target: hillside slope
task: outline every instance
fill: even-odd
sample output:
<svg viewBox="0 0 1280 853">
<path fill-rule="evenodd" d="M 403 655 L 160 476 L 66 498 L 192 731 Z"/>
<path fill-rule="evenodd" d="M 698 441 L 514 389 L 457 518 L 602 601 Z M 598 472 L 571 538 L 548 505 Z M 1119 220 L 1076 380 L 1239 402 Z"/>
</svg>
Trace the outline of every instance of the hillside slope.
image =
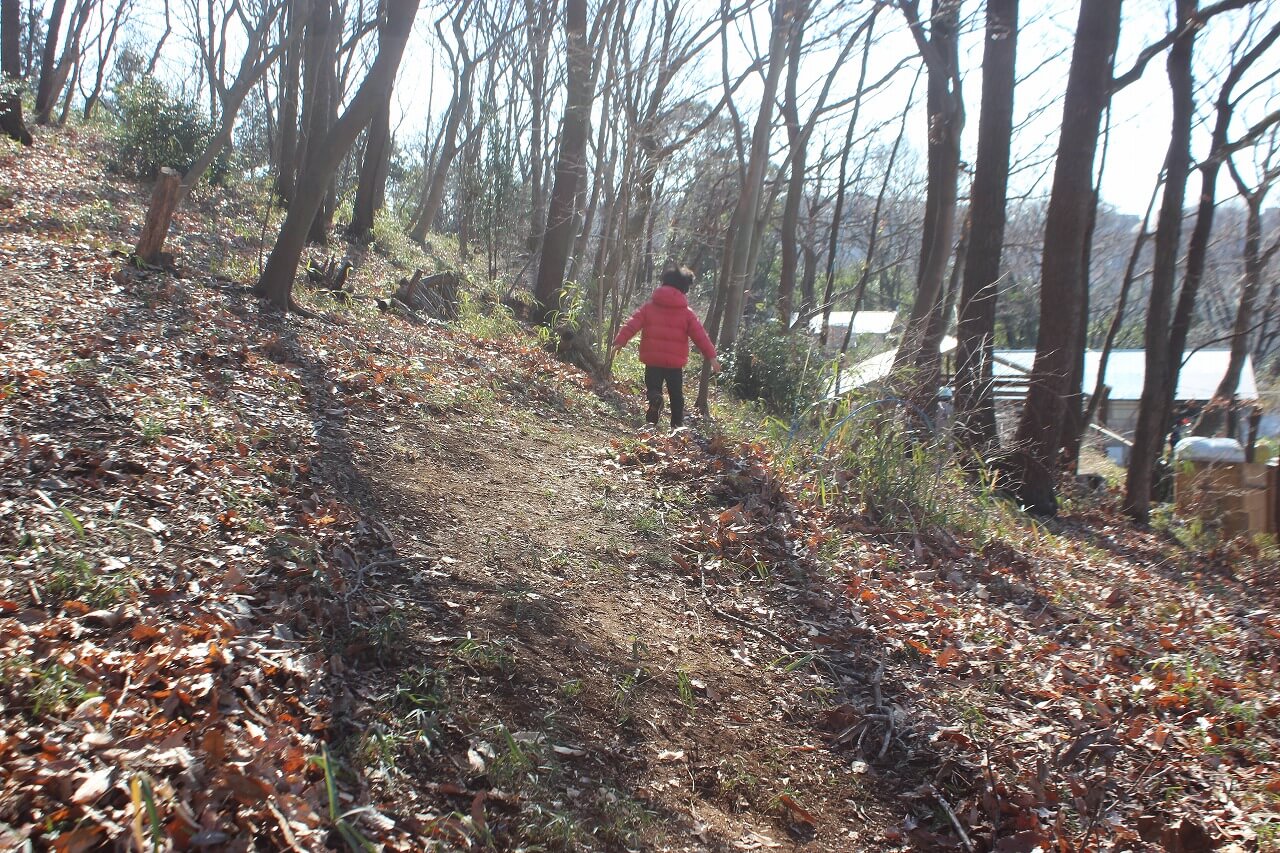
<svg viewBox="0 0 1280 853">
<path fill-rule="evenodd" d="M 213 193 L 176 224 L 180 271 L 117 279 L 115 249 L 137 233 L 147 189 L 104 176 L 90 137 L 44 137 L 36 151 L 1 155 L 0 322 L 0 834 L 56 849 L 316 849 L 351 847 L 528 850 L 1259 849 L 1275 838 L 1277 621 L 1267 558 L 1247 547 L 1196 556 L 1158 535 L 1130 530 L 1103 503 L 1046 530 L 992 509 L 989 532 L 957 539 L 882 528 L 854 502 L 830 498 L 830 474 L 794 473 L 763 444 L 705 431 L 653 437 L 637 433 L 636 387 L 601 387 L 547 355 L 512 319 L 472 309 L 460 324 L 413 326 L 371 308 L 396 271 L 373 254 L 357 272 L 354 306 L 303 295 L 326 315 L 315 321 L 264 313 L 227 271 L 246 268 L 257 250 L 253 204 L 232 192 Z"/>
</svg>

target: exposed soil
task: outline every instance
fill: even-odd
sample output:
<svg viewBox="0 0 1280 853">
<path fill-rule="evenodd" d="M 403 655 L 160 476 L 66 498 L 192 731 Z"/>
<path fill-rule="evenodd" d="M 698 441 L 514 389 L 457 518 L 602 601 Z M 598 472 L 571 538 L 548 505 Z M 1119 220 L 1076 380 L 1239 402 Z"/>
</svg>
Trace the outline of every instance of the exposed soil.
<svg viewBox="0 0 1280 853">
<path fill-rule="evenodd" d="M 0 637 L 9 667 L 1 673 L 0 758 L 8 767 L 0 807 L 0 836 L 88 849 L 154 829 L 182 848 L 265 849 L 343 845 L 316 755 L 327 745 L 339 800 L 354 833 L 400 849 L 492 845 L 498 849 L 709 850 L 877 848 L 897 821 L 876 771 L 827 743 L 819 724 L 841 685 L 708 597 L 708 586 L 680 567 L 675 538 L 733 503 L 618 462 L 619 444 L 638 447 L 635 399 L 613 390 L 590 391 L 584 377 L 519 339 L 495 343 L 439 327 L 413 329 L 375 314 L 307 322 L 260 313 L 242 284 L 215 272 L 253 252 L 233 193 L 179 214 L 171 241 L 182 269 L 112 278 L 143 216 L 147 188 L 103 175 L 94 139 L 70 134 L 9 158 L 0 301 L 7 340 L 0 352 L 0 417 L 3 421 Z M 372 255 L 354 283 L 378 294 L 395 274 Z M 140 779 L 164 827 L 134 828 Z M 32 700 L 53 672 L 66 683 L 53 703 Z M 646 438 L 649 447 L 693 447 L 693 434 Z"/>
<path fill-rule="evenodd" d="M 634 435 L 634 426 L 602 416 L 587 420 L 516 410 L 502 413 L 512 419 L 438 420 L 369 444 L 368 465 L 356 466 L 369 485 L 368 508 L 406 549 L 428 558 L 417 573 L 383 575 L 382 588 L 391 599 L 405 586 L 430 594 L 407 631 L 410 641 L 395 670 L 366 674 L 359 681 L 371 693 L 383 694 L 397 674 L 419 665 L 450 673 L 450 702 L 467 708 L 445 733 L 443 752 L 405 771 L 416 779 L 457 785 L 438 805 L 466 810 L 479 782 L 495 782 L 475 766 L 458 767 L 468 750 L 495 747 L 504 762 L 501 730 L 520 733 L 531 767 L 502 781 L 573 817 L 587 846 L 684 850 L 783 849 L 829 850 L 875 849 L 894 818 L 878 796 L 875 772 L 828 748 L 813 723 L 830 703 L 833 687 L 806 665 L 789 672 L 775 663 L 788 650 L 720 616 L 672 560 L 672 538 L 694 498 L 619 469 L 613 445 Z M 496 835 L 529 836 L 527 809 L 499 810 L 487 822 Z M 464 636 L 501 661 L 459 661 Z M 386 711 L 373 702 L 353 712 L 378 717 Z M 649 438 L 659 449 L 672 438 Z"/>
<path fill-rule="evenodd" d="M 166 846 L 181 850 L 462 849 L 525 850 L 1271 850 L 1280 834 L 1277 570 L 1274 546 L 1216 538 L 1211 528 L 1171 520 L 1162 531 L 1133 529 L 1108 493 L 1072 497 L 1066 518 L 1042 527 L 925 466 L 884 470 L 893 498 L 878 505 L 856 493 L 858 457 L 790 468 L 767 447 L 708 428 L 666 436 L 638 432 L 637 387 L 599 385 L 553 358 L 509 316 L 473 310 L 456 324 L 407 324 L 373 306 L 408 269 L 369 251 L 352 276 L 356 298 L 338 303 L 300 286 L 298 297 L 320 316 L 306 320 L 264 312 L 246 288 L 263 226 L 250 199 L 222 190 L 198 196 L 175 224 L 176 271 L 121 271 L 149 190 L 104 174 L 92 137 L 42 136 L 35 151 L 0 151 L 0 773 L 0 844 L 78 851 Z M 945 518 L 892 511 L 928 504 Z"/>
</svg>

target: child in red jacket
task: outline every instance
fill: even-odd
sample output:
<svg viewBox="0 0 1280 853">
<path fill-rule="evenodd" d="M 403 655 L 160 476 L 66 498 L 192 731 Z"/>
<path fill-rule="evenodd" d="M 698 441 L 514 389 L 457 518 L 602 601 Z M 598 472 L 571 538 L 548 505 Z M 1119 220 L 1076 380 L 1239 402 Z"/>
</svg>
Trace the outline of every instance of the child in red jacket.
<svg viewBox="0 0 1280 853">
<path fill-rule="evenodd" d="M 663 402 L 662 386 L 666 384 L 671 403 L 671 422 L 673 429 L 681 428 L 683 420 L 682 370 L 688 360 L 690 339 L 710 362 L 713 373 L 720 370 L 715 349 L 700 322 L 688 304 L 686 295 L 694 280 L 694 274 L 685 267 L 664 272 L 659 286 L 648 301 L 637 310 L 620 330 L 612 344 L 615 356 L 638 331 L 641 335 L 639 356 L 645 367 L 645 381 L 649 406 L 646 415 L 647 423 L 657 425 Z"/>
</svg>

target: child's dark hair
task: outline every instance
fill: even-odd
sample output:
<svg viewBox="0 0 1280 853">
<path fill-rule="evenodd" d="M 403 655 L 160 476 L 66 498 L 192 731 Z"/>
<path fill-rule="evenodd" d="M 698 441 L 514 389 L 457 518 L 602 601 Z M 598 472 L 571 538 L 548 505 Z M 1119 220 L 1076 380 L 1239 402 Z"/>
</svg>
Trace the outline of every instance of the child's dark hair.
<svg viewBox="0 0 1280 853">
<path fill-rule="evenodd" d="M 667 270 L 662 274 L 661 285 L 674 287 L 683 293 L 687 293 L 694 282 L 696 277 L 694 273 L 687 267 L 672 268 Z"/>
</svg>

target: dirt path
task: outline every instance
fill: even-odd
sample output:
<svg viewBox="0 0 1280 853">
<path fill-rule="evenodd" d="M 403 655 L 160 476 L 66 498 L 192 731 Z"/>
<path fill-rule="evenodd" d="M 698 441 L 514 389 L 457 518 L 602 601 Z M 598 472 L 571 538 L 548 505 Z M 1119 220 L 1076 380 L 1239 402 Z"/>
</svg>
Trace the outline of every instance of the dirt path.
<svg viewBox="0 0 1280 853">
<path fill-rule="evenodd" d="M 364 696 L 403 693 L 406 678 L 418 678 L 437 726 L 430 747 L 384 771 L 383 799 L 417 790 L 433 806 L 472 815 L 458 835 L 474 835 L 476 794 L 489 790 L 483 822 L 501 849 L 569 841 L 587 849 L 732 850 L 747 849 L 847 850 L 876 848 L 891 817 L 876 801 L 874 775 L 856 775 L 848 758 L 829 753 L 811 722 L 830 690 L 816 675 L 775 664 L 785 650 L 716 616 L 696 587 L 673 571 L 671 533 L 698 513 L 678 486 L 650 484 L 610 462 L 610 442 L 618 433 L 515 410 L 511 423 L 489 419 L 442 420 L 369 443 L 368 464 L 361 466 L 375 510 L 418 572 L 380 578 L 387 596 L 417 601 L 393 667 L 363 675 Z M 354 719 L 378 718 L 390 730 L 403 729 L 404 705 L 356 701 Z"/>
<path fill-rule="evenodd" d="M 30 259 L 0 284 L 21 335 L 10 355 L 26 392 L 50 385 L 94 434 L 55 431 L 37 419 L 19 423 L 27 432 L 55 432 L 72 464 L 82 444 L 123 453 L 144 474 L 160 450 L 240 473 L 169 511 L 124 482 L 73 504 L 84 523 L 106 525 L 123 506 L 135 532 L 161 517 L 184 550 L 177 558 L 151 553 L 152 534 L 135 560 L 162 576 L 224 546 L 242 562 L 225 579 L 202 568 L 185 569 L 225 595 L 252 596 L 261 649 L 300 645 L 323 652 L 306 658 L 315 717 L 279 722 L 304 759 L 288 772 L 314 786 L 324 781 L 305 759 L 322 739 L 336 755 L 344 806 L 373 803 L 353 820 L 372 838 L 397 837 L 410 850 L 435 837 L 443 848 L 626 850 L 869 849 L 897 819 L 876 800 L 874 774 L 850 772 L 851 758 L 829 752 L 815 724 L 832 687 L 804 667 L 789 671 L 776 643 L 719 618 L 672 560 L 674 535 L 721 509 L 676 483 L 651 481 L 611 459 L 611 439 L 636 437 L 614 409 L 581 390 L 582 376 L 557 377 L 541 352 L 516 369 L 522 342 L 497 347 L 450 330 L 420 337 L 384 320 L 302 324 L 256 314 L 241 287 L 204 274 L 174 282 L 163 275 L 118 287 L 105 233 L 83 239 L 50 214 L 90 223 L 102 176 L 99 163 L 71 159 L 69 149 L 61 159 L 26 157 L 19 205 L 5 221 L 4 254 Z M 203 598 L 129 612 L 128 619 L 187 620 L 222 601 L 202 592 Z M 279 747 L 226 730 L 263 778 L 276 779 Z M 420 374 L 397 386 L 379 385 L 408 351 L 439 373 L 424 403 Z M 219 804 L 209 807 L 209 825 L 265 840 L 277 818 L 252 829 L 247 809 L 234 824 Z M 111 185 L 122 226 L 139 221 L 147 188 Z M 279 500 L 281 470 L 258 468 L 259 457 L 304 475 L 296 508 Z M 215 265 L 190 248 L 223 238 L 186 227 L 192 275 Z M 173 795 L 200 805 L 223 783 L 202 776 Z M 123 672 L 99 679 L 113 702 L 140 698 Z M 288 807 L 296 827 L 323 836 L 327 824 L 308 809 Z M 134 650 L 128 620 L 103 648 Z M 27 605 L 27 583 L 0 576 L 1 588 Z M 48 541 L 74 549 L 76 538 L 55 520 Z M 297 546 L 298 565 L 271 576 L 278 555 Z M 128 812 L 128 796 L 116 793 L 110 807 Z M 228 692 L 240 672 L 224 666 Z M 83 767 L 111 770 L 92 754 Z M 53 602 L 41 619 L 63 618 Z M 47 475 L 22 471 L 37 486 Z M 201 517 L 228 520 L 199 527 Z M 74 176 L 74 193 L 58 181 Z"/>
</svg>

